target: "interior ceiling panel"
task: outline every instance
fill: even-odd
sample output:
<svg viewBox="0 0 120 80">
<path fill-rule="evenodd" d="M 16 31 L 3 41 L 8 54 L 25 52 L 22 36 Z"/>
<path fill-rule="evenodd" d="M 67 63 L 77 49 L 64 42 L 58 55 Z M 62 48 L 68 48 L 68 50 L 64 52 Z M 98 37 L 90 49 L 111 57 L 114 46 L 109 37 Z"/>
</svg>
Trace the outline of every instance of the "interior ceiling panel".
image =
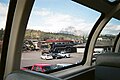
<svg viewBox="0 0 120 80">
<path fill-rule="evenodd" d="M 107 2 L 107 0 L 72 0 L 74 1 L 81 4 L 91 8 L 102 13 L 105 13 L 106 14 L 110 12 L 112 8 L 116 6 L 116 4 Z M 120 11 L 119 11 L 113 16 L 116 18 L 120 20 Z M 119 1 L 118 0 L 118 2 L 119 2 Z"/>
</svg>

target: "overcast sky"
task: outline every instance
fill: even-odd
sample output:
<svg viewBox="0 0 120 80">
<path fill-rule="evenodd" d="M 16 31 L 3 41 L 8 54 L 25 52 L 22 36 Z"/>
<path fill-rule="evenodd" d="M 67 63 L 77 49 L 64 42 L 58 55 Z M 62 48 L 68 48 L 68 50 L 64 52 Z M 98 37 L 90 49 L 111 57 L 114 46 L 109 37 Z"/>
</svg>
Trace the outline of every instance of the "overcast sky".
<svg viewBox="0 0 120 80">
<path fill-rule="evenodd" d="M 81 5 L 70 0 L 35 0 L 35 1 L 30 17 L 27 27 L 27 29 L 32 29 L 44 31 L 49 32 L 58 32 L 62 29 L 66 28 L 70 26 L 74 27 L 78 30 L 80 30 L 87 34 L 92 28 L 92 27 L 100 16 L 100 13 L 97 12 Z M 7 0 L 0 0 L 0 28 L 4 28 L 5 26 L 6 17 L 8 4 L 9 1 Z M 103 33 L 107 34 L 111 33 L 111 32 L 115 34 L 119 32 L 120 30 L 120 22 L 116 20 L 112 20 L 106 28 Z M 108 28 L 112 28 L 111 30 Z"/>
</svg>

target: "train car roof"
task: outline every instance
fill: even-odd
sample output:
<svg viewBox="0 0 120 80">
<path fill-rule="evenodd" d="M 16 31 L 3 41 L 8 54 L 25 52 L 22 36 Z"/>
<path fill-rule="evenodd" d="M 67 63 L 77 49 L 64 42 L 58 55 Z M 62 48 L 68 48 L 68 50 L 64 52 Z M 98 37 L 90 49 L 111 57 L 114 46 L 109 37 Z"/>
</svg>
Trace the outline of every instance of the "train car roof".
<svg viewBox="0 0 120 80">
<path fill-rule="evenodd" d="M 106 14 L 110 12 L 111 12 L 111 11 L 116 5 L 120 3 L 120 0 L 72 0 L 74 1 L 81 4 L 93 9 L 99 12 Z M 115 18 L 120 20 L 120 10 L 114 14 L 114 18 Z"/>
</svg>

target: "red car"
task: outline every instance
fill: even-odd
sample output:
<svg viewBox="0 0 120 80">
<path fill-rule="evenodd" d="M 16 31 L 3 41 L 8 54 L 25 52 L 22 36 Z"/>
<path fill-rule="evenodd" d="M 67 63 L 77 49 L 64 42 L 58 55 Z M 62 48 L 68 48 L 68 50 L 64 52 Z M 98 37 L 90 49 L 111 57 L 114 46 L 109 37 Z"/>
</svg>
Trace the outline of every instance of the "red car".
<svg viewBox="0 0 120 80">
<path fill-rule="evenodd" d="M 55 70 L 53 69 L 59 68 L 55 65 L 44 63 L 36 63 L 38 64 L 34 64 L 33 66 L 24 67 L 20 70 L 30 70 L 38 72 L 43 72 L 44 73 L 48 71 Z"/>
</svg>

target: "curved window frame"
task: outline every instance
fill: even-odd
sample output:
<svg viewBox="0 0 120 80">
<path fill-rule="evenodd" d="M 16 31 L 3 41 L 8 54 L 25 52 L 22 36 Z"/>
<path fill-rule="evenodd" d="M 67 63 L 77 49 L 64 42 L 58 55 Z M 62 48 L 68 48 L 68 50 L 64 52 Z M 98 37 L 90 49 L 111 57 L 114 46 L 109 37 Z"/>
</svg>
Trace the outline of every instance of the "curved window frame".
<svg viewBox="0 0 120 80">
<path fill-rule="evenodd" d="M 19 25 L 17 25 L 18 26 L 17 31 L 18 31 L 17 34 L 15 34 L 17 37 L 14 37 L 17 38 L 17 39 L 14 40 L 15 42 L 12 41 L 12 38 L 14 38 L 13 36 L 15 35 L 13 35 L 15 31 L 15 29 L 14 29 L 16 26 L 14 25 L 15 24 L 15 21 L 17 17 L 16 17 L 18 13 L 17 13 L 17 10 L 16 13 L 14 13 L 15 12 L 15 9 L 19 9 L 20 8 L 20 4 L 23 4 L 21 3 L 19 4 L 19 2 L 20 0 L 18 1 L 18 3 L 15 3 L 11 1 L 14 1 L 14 0 L 12 0 L 10 1 L 10 6 L 12 6 L 12 7 L 8 7 L 11 8 L 11 9 L 9 9 L 9 11 L 8 11 L 8 15 L 10 15 L 10 13 L 11 13 L 12 16 L 8 16 L 8 17 L 11 17 L 7 19 L 7 21 L 11 21 L 6 23 L 6 31 L 7 31 L 7 28 L 8 28 L 8 32 L 5 32 L 6 37 L 3 38 L 6 39 L 3 43 L 5 46 L 4 45 L 2 50 L 2 56 L 3 58 L 1 60 L 2 63 L 4 61 L 4 57 L 6 61 L 6 58 L 8 53 L 10 55 L 11 52 L 13 52 L 12 56 L 20 57 L 21 55 L 20 53 L 21 51 L 17 49 L 16 48 L 20 47 L 21 48 L 21 45 L 22 45 L 22 40 L 23 40 L 23 37 L 31 10 L 32 8 L 32 6 L 34 2 L 34 0 L 31 0 L 31 2 L 26 0 L 25 1 L 23 0 L 25 3 L 24 7 L 21 7 L 26 9 L 23 9 L 23 14 L 20 14 L 20 15 L 22 18 L 19 18 L 20 21 L 17 24 L 19 24 Z M 90 66 L 90 62 L 91 62 L 91 60 L 87 60 L 88 58 L 91 57 L 92 54 L 92 50 L 93 50 L 94 44 L 95 44 L 96 40 L 97 39 L 98 35 L 105 25 L 106 25 L 107 22 L 111 19 L 111 17 L 113 14 L 109 14 L 109 16 L 106 17 L 105 14 L 102 14 L 101 16 L 96 23 L 94 26 L 89 36 L 88 41 L 86 45 L 89 47 L 85 49 L 85 55 L 81 63 L 79 64 L 72 65 L 65 68 L 75 67 L 75 66 L 80 67 L 76 65 L 81 65 L 81 64 L 84 65 L 84 64 L 88 64 L 88 66 Z M 18 70 L 19 67 L 19 65 L 18 66 L 15 66 L 15 63 L 18 61 L 19 62 L 19 60 L 16 61 L 13 61 L 14 62 L 14 64 L 10 65 L 10 67 L 12 67 L 15 66 L 16 68 L 12 68 L 11 71 L 8 71 L 8 72 L 12 72 L 12 70 Z M 0 68 L 0 69 L 3 69 L 2 73 L 3 73 L 2 77 L 3 77 L 5 71 L 5 67 L 8 67 L 8 65 L 7 66 L 5 65 L 6 63 L 3 63 L 4 66 L 1 65 L 0 67 L 2 67 L 2 68 Z M 98 30 L 99 31 L 95 37 L 92 37 L 93 36 L 94 36 L 96 31 L 97 31 L 97 28 L 99 28 L 99 25 L 101 28 Z M 95 42 L 92 44 L 92 48 L 90 48 L 91 47 L 91 42 L 92 40 Z M 107 19 L 104 23 L 102 21 L 103 19 Z M 9 45 L 9 50 L 6 50 L 6 46 L 8 48 Z M 13 10 L 13 13 L 10 12 L 11 9 Z M 23 16 L 24 14 L 28 14 L 28 15 Z M 13 51 L 10 51 L 10 49 L 13 49 Z M 5 54 L 5 57 L 3 56 L 3 53 Z M 20 26 L 22 26 L 23 28 L 20 28 Z M 10 60 L 10 58 L 7 59 L 7 60 Z M 21 36 L 21 32 L 23 32 Z M 16 41 L 20 39 L 20 41 Z M 13 29 L 13 31 L 10 30 Z M 13 48 L 11 46 L 13 45 Z M 23 31 L 21 30 L 24 29 Z M 15 6 L 17 6 L 16 8 Z M 28 11 L 26 11 L 28 9 Z M 23 22 L 25 20 L 25 22 Z M 20 25 L 21 23 L 22 25 Z M 9 35 L 7 35 L 9 33 Z M 20 36 L 20 38 L 18 38 Z M 94 40 L 93 38 L 95 38 Z M 14 45 L 12 43 L 14 43 Z M 19 43 L 18 45 L 17 43 Z M 14 50 L 13 48 L 15 48 Z M 4 51 L 6 52 L 4 53 Z M 90 51 L 90 53 L 88 53 Z M 18 55 L 16 56 L 16 54 Z M 15 59 L 12 59 L 15 60 Z M 17 63 L 20 64 L 20 63 Z M 17 0 L 16 1 L 17 2 Z M 27 2 L 29 2 L 27 3 Z M 13 5 L 13 4 L 15 4 Z M 16 5 L 16 4 L 18 4 Z M 13 21 L 13 20 L 15 20 Z M 19 29 L 21 29 L 19 30 Z M 15 53 L 17 53 L 15 54 Z M 5 62 L 7 62 L 5 61 Z M 86 63 L 86 62 L 88 62 Z M 21 1 L 22 2 L 22 1 Z M 29 4 L 28 4 L 29 3 Z M 14 19 L 13 19 L 14 18 Z M 108 19 L 107 18 L 108 18 Z M 13 23 L 13 24 L 12 24 Z M 102 23 L 103 23 L 103 24 Z M 8 25 L 7 25 L 8 24 Z M 92 37 L 92 38 L 91 37 Z M 7 39 L 6 39 L 7 38 Z M 21 39 L 20 39 L 21 38 Z M 20 43 L 19 43 L 20 42 Z M 15 48 L 16 47 L 16 48 Z M 5 50 L 6 50 L 6 51 Z M 18 51 L 17 51 L 18 50 Z M 1 71 L 1 70 L 0 70 Z M 6 74 L 5 75 L 6 75 Z"/>
<path fill-rule="evenodd" d="M 26 26 L 30 13 L 32 6 L 34 2 L 34 0 L 29 1 L 27 0 L 10 0 L 8 12 L 6 24 L 4 37 L 3 40 L 3 44 L 1 56 L 0 67 L 0 79 L 4 79 L 8 74 L 15 70 L 19 70 L 20 68 L 20 64 L 21 48 L 23 47 L 21 47 L 24 36 L 23 34 L 24 34 Z M 21 26 L 23 27 L 20 27 Z M 21 33 L 22 32 L 24 33 Z M 20 49 L 17 49 L 18 48 Z M 17 57 L 14 57 L 15 56 Z"/>
<path fill-rule="evenodd" d="M 6 24 L 4 36 L 3 41 L 2 50 L 1 54 L 0 67 L 0 72 L 1 76 L 0 74 L 0 79 L 3 79 L 3 75 L 4 77 L 6 63 L 7 55 L 8 48 L 10 36 L 12 25 L 14 15 L 17 2 L 17 0 L 10 0 L 8 12 Z"/>
</svg>

